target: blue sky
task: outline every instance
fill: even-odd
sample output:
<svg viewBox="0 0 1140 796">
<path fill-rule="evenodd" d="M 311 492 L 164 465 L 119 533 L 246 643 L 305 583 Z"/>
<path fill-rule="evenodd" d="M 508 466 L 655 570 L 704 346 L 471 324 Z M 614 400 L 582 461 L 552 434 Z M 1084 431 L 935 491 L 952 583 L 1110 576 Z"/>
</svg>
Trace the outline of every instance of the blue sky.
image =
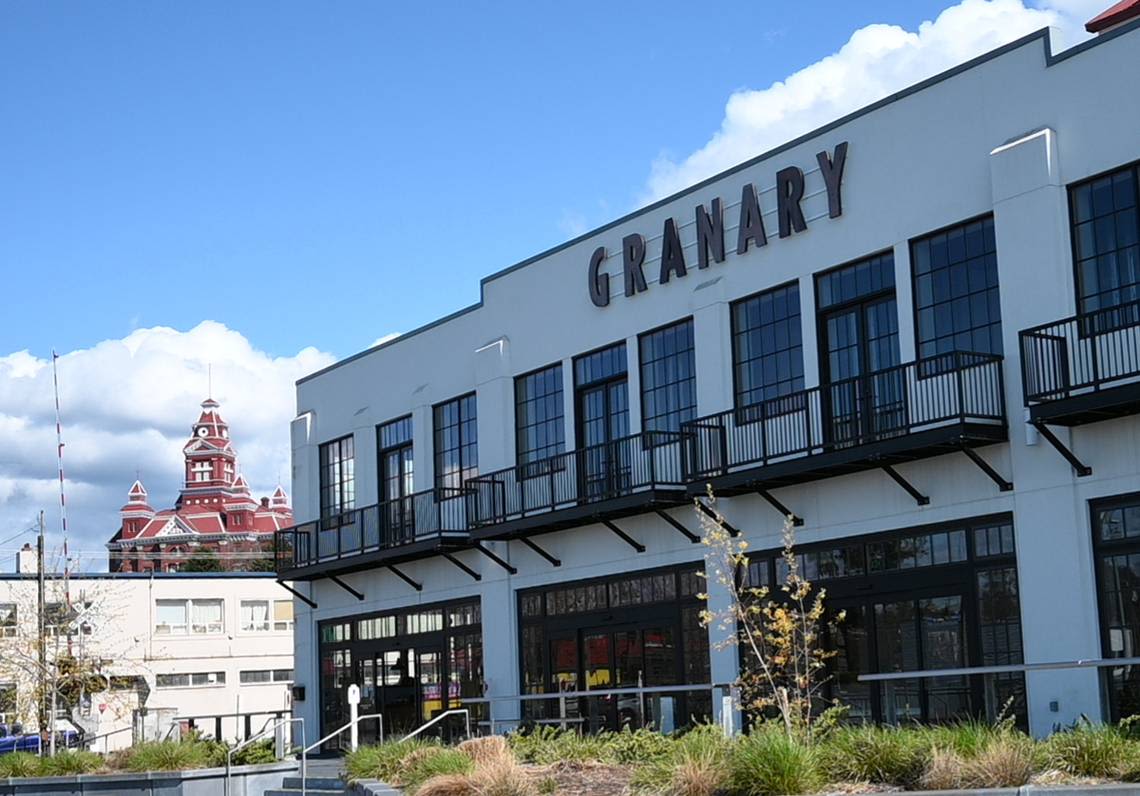
<svg viewBox="0 0 1140 796">
<path fill-rule="evenodd" d="M 1070 44 L 1108 0 L 898 0 L 737 4 L 637 2 L 554 4 L 323 2 L 71 2 L 8 0 L 0 4 L 0 264 L 5 298 L 0 318 L 0 530 L 10 536 L 46 509 L 50 528 L 59 527 L 50 351 L 59 350 L 70 529 L 81 560 L 105 567 L 104 543 L 119 526 L 118 510 L 137 474 L 157 507 L 170 506 L 182 482 L 181 451 L 211 373 L 247 480 L 261 496 L 289 473 L 294 380 L 393 333 L 408 331 L 479 299 L 479 279 L 931 75 L 1046 25 L 1055 25 Z M 0 544 L 0 559 L 17 549 L 23 538 Z"/>
<path fill-rule="evenodd" d="M 34 0 L 0 5 L 0 195 L 0 259 L 10 300 L 0 315 L 0 352 L 70 350 L 159 324 L 186 330 L 207 317 L 227 324 L 270 353 L 284 355 L 310 344 L 343 357 L 387 333 L 407 330 L 478 299 L 478 279 L 631 209 L 642 195 L 651 164 L 662 151 L 683 154 L 702 146 L 721 121 L 727 96 L 743 86 L 763 87 L 839 48 L 857 27 L 885 21 L 911 29 L 947 4 L 926 0 L 772 3 L 407 4 L 354 2 L 60 3 Z"/>
</svg>

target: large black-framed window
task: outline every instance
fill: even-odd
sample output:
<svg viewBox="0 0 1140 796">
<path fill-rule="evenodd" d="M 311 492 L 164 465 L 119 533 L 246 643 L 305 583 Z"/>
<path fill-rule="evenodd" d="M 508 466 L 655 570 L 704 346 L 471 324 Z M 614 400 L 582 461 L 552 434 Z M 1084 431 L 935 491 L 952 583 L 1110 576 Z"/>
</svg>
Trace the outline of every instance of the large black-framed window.
<svg viewBox="0 0 1140 796">
<path fill-rule="evenodd" d="M 1140 657 L 1140 492 L 1091 502 L 1090 506 L 1095 556 L 1102 652 L 1104 658 Z M 1133 666 L 1102 669 L 1107 690 L 1110 713 L 1113 721 L 1140 713 L 1140 668 Z"/>
<path fill-rule="evenodd" d="M 711 676 L 708 631 L 699 621 L 706 604 L 697 596 L 707 588 L 698 573 L 703 571 L 703 562 L 626 573 L 580 581 L 560 583 L 519 592 L 520 674 L 524 694 L 568 693 L 607 688 L 709 684 Z M 669 730 L 711 715 L 711 699 L 708 690 L 646 695 L 644 699 L 588 697 L 525 702 L 528 719 L 565 718 L 589 731 L 652 724 L 659 730 Z"/>
<path fill-rule="evenodd" d="M 740 410 L 804 389 L 804 377 L 799 283 L 791 282 L 736 301 L 731 306 L 732 348 L 734 375 L 735 407 Z"/>
<path fill-rule="evenodd" d="M 838 653 L 833 662 L 828 695 L 851 707 L 851 720 L 887 723 L 951 722 L 968 717 L 992 718 L 1010 712 L 1024 728 L 1027 724 L 1024 676 L 1019 674 L 903 679 L 879 682 L 858 682 L 858 674 L 1016 664 L 1024 662 L 1013 524 L 1010 515 L 993 515 L 799 546 L 797 556 L 802 576 L 827 591 L 828 610 L 847 613 L 827 645 Z M 751 555 L 748 580 L 756 586 L 782 582 L 785 572 L 778 550 Z"/>
<path fill-rule="evenodd" d="M 320 513 L 322 520 L 334 518 L 355 508 L 354 455 L 354 439 L 352 435 L 342 437 L 319 445 L 320 495 Z"/>
<path fill-rule="evenodd" d="M 413 606 L 385 612 L 372 612 L 322 621 L 318 625 L 320 671 L 318 688 L 322 731 L 328 731 L 346 723 L 349 712 L 345 694 L 349 683 L 361 686 L 360 714 L 383 713 L 385 732 L 408 732 L 444 710 L 461 706 L 462 700 L 482 697 L 484 688 L 481 606 L 478 596 L 454 601 Z M 361 723 L 362 742 L 377 741 L 379 725 L 370 721 Z M 473 719 L 479 721 L 486 713 L 477 705 L 464 704 L 474 710 Z"/>
<path fill-rule="evenodd" d="M 516 451 L 517 463 L 521 466 L 552 457 L 564 451 L 565 440 L 562 367 L 560 362 L 515 378 Z"/>
<path fill-rule="evenodd" d="M 434 445 L 434 480 L 436 489 L 460 489 L 465 481 L 478 474 L 477 425 L 476 393 L 470 393 L 433 406 Z"/>
<path fill-rule="evenodd" d="M 1140 163 L 1131 165 L 1072 185 L 1069 189 L 1070 218 L 1077 294 L 1077 310 L 1079 314 L 1087 314 L 1140 301 L 1140 167 Z"/>
<path fill-rule="evenodd" d="M 696 403 L 695 353 L 693 320 L 689 318 L 667 326 L 639 335 L 639 349 L 642 420 L 642 432 L 679 432 L 682 424 L 696 418 Z"/>
<path fill-rule="evenodd" d="M 968 351 L 1001 355 L 1003 351 L 996 246 L 993 217 L 986 215 L 910 241 L 916 325 L 916 340 L 919 359 L 928 359 L 955 351 Z"/>
</svg>

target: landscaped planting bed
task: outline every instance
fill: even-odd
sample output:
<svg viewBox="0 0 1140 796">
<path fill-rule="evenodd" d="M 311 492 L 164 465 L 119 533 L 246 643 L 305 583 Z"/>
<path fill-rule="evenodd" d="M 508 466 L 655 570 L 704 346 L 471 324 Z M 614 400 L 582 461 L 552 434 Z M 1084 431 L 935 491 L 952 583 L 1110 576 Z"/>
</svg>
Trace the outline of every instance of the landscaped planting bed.
<svg viewBox="0 0 1140 796">
<path fill-rule="evenodd" d="M 780 726 L 762 727 L 743 737 L 727 739 L 717 727 L 704 726 L 671 738 L 646 730 L 583 736 L 546 727 L 525 735 L 476 739 L 451 748 L 420 740 L 363 747 L 345 760 L 352 779 L 380 779 L 417 796 L 652 796 L 775 796 L 779 794 L 857 793 L 968 788 L 976 789 L 1038 785 L 1093 785 L 1114 782 L 1140 782 L 1140 740 L 1132 739 L 1130 727 L 1080 725 L 1039 741 L 1009 727 L 964 723 L 951 726 L 926 728 L 838 727 L 822 734 L 810 745 L 786 734 Z"/>
<path fill-rule="evenodd" d="M 26 752 L 14 752 L 0 755 L 0 779 L 15 778 L 73 776 L 96 773 L 137 773 L 157 771 L 182 771 L 226 766 L 228 746 L 220 742 L 193 735 L 184 739 L 143 743 L 105 756 L 85 751 L 61 750 L 54 756 L 40 756 Z M 272 740 L 267 739 L 249 746 L 235 754 L 232 761 L 233 765 L 248 765 L 276 761 Z"/>
</svg>

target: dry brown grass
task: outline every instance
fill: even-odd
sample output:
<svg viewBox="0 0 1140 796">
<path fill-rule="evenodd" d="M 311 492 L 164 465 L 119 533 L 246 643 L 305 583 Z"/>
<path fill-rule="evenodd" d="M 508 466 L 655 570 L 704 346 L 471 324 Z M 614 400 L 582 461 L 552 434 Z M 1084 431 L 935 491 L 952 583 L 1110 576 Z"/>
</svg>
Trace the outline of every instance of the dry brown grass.
<svg viewBox="0 0 1140 796">
<path fill-rule="evenodd" d="M 462 742 L 455 748 L 470 758 L 477 767 L 503 760 L 514 760 L 513 754 L 505 737 L 494 735 L 470 739 Z"/>
<path fill-rule="evenodd" d="M 538 788 L 528 773 L 514 760 L 513 756 L 501 755 L 495 758 L 490 758 L 478 764 L 470 779 L 478 796 L 538 796 Z"/>
<path fill-rule="evenodd" d="M 954 750 L 942 748 L 935 748 L 919 783 L 923 789 L 934 790 L 949 790 L 961 787 L 966 766 L 961 757 Z"/>
<path fill-rule="evenodd" d="M 469 776 L 453 774 L 435 776 L 427 780 L 416 789 L 415 796 L 481 796 Z"/>
<path fill-rule="evenodd" d="M 697 757 L 680 761 L 672 773 L 670 784 L 670 793 L 674 796 L 713 796 L 720 791 L 726 779 L 726 775 L 723 765 L 710 757 Z"/>
<path fill-rule="evenodd" d="M 964 781 L 969 787 L 980 788 L 998 788 L 1019 787 L 1028 784 L 1034 772 L 1034 751 L 1031 743 L 1019 738 L 1004 736 L 999 736 L 986 745 L 966 766 Z"/>
</svg>

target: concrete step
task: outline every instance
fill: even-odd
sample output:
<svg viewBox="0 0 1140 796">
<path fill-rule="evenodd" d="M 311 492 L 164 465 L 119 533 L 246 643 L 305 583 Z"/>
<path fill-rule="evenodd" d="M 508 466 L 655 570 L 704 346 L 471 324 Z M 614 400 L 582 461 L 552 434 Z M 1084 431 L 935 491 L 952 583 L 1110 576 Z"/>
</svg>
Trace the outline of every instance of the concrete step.
<svg viewBox="0 0 1140 796">
<path fill-rule="evenodd" d="M 344 792 L 346 788 L 346 782 L 339 777 L 319 776 L 309 776 L 304 780 L 308 790 L 316 789 L 331 790 Z M 287 790 L 301 790 L 301 777 L 297 776 L 288 776 L 284 778 L 282 787 Z"/>
<path fill-rule="evenodd" d="M 336 789 L 317 789 L 310 787 L 305 792 L 307 796 L 345 796 L 351 792 L 344 788 Z M 264 791 L 264 796 L 298 796 L 303 792 L 299 786 L 297 788 L 279 789 L 272 789 Z"/>
</svg>

